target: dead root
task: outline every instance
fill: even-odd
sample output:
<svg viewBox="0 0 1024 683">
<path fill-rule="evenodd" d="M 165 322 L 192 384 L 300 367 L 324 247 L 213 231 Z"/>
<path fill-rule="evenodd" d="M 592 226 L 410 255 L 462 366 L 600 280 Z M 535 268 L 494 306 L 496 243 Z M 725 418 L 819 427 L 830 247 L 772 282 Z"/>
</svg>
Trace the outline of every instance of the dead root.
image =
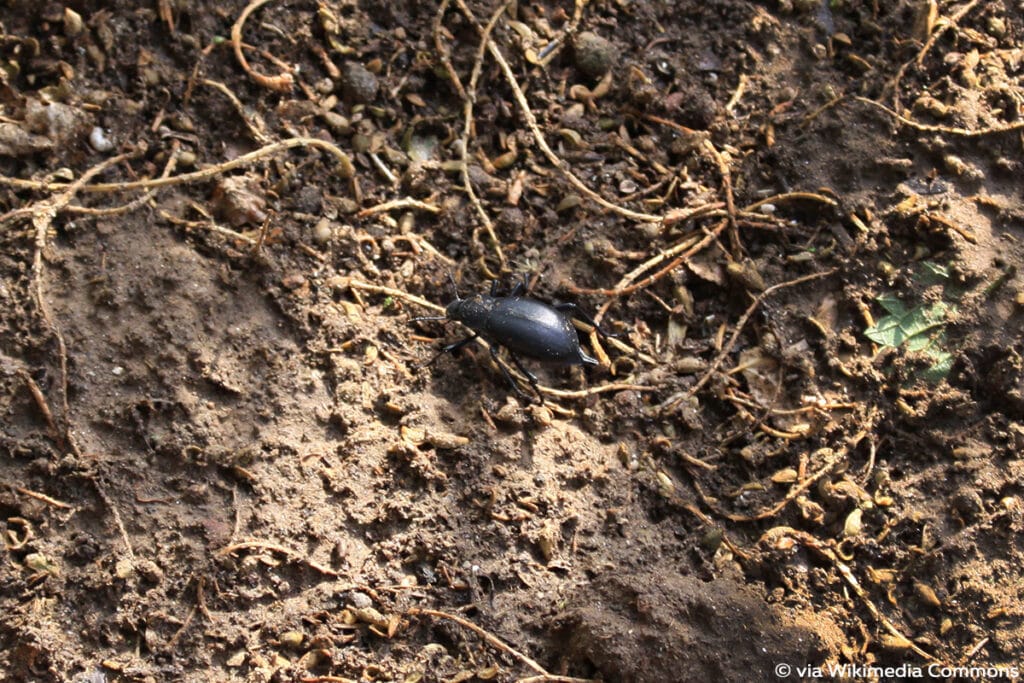
<svg viewBox="0 0 1024 683">
<path fill-rule="evenodd" d="M 247 166 L 261 159 L 295 148 L 318 148 L 330 153 L 337 160 L 339 177 L 350 178 L 355 174 L 355 169 L 348 155 L 334 144 L 317 138 L 293 137 L 270 144 L 238 157 L 197 171 L 172 176 L 131 181 L 106 183 L 89 183 L 80 179 L 74 183 L 47 182 L 0 176 L 0 184 L 20 189 L 26 189 L 50 192 L 62 191 L 74 187 L 75 192 L 101 193 L 162 188 L 207 180 L 223 174 L 229 171 Z M 103 167 L 106 168 L 115 158 L 104 161 Z M 93 177 L 97 173 L 90 173 L 89 178 Z M 116 158 L 120 162 L 124 156 Z M 6 217 L 0 217 L 1 222 Z"/>
<path fill-rule="evenodd" d="M 260 86 L 278 92 L 286 93 L 291 91 L 295 81 L 290 69 L 285 64 L 281 73 L 275 76 L 269 76 L 257 71 L 250 66 L 242 51 L 242 28 L 250 14 L 271 0 L 254 0 L 245 7 L 232 27 L 231 32 L 231 41 L 237 61 L 243 70 Z"/>
<path fill-rule="evenodd" d="M 902 124 L 922 132 L 946 134 L 966 138 L 976 138 L 1021 130 L 1024 130 L 1024 120 L 1017 121 L 1009 125 L 977 129 L 968 129 L 921 123 L 908 118 L 878 102 L 864 97 L 856 96 L 852 100 L 877 108 Z"/>
</svg>

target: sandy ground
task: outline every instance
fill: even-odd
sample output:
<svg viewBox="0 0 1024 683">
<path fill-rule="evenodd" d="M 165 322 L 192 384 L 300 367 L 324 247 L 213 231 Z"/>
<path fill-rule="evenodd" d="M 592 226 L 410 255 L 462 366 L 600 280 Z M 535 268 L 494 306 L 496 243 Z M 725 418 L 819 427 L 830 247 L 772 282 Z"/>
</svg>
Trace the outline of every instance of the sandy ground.
<svg viewBox="0 0 1024 683">
<path fill-rule="evenodd" d="M 1010 680 L 1024 674 L 1024 360 L 1024 194 L 1024 16 L 1018 2 L 668 2 L 512 3 L 273 2 L 160 2 L 7 3 L 0 17 L 0 502 L 5 548 L 0 570 L 0 679 L 7 681 L 728 681 L 816 679 L 808 666 L 917 667 L 935 680 Z M 524 359 L 543 385 L 544 406 L 517 396 L 481 345 L 425 365 L 441 346 L 466 336 L 459 325 L 415 321 L 453 299 L 449 271 L 463 296 L 531 278 L 531 297 L 578 304 L 620 337 L 579 336 L 600 367 L 545 367 Z M 847 674 L 861 681 L 907 677 L 879 668 Z"/>
</svg>

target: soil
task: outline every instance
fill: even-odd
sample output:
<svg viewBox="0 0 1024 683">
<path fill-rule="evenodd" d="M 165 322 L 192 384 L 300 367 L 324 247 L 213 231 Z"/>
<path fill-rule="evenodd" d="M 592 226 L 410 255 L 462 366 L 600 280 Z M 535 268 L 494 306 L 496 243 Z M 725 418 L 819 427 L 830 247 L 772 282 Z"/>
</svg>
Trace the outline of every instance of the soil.
<svg viewBox="0 0 1024 683">
<path fill-rule="evenodd" d="M 5 525 L 0 584 L 0 679 L 7 681 L 571 681 L 812 680 L 809 668 L 859 664 L 863 681 L 909 677 L 880 667 L 920 667 L 935 679 L 1014 680 L 1024 666 L 1024 190 L 1024 9 L 1019 2 L 621 1 L 512 3 L 500 17 L 493 2 L 310 2 L 134 3 L 7 3 L 0 19 L 0 515 Z M 531 297 L 577 304 L 620 337 L 580 336 L 601 367 L 550 367 L 522 359 L 543 385 L 544 406 L 526 382 L 515 392 L 482 345 L 429 360 L 466 331 L 431 320 L 452 297 L 451 272 L 463 297 L 530 278 Z M 482 46 L 481 31 L 493 15 L 493 50 Z"/>
</svg>

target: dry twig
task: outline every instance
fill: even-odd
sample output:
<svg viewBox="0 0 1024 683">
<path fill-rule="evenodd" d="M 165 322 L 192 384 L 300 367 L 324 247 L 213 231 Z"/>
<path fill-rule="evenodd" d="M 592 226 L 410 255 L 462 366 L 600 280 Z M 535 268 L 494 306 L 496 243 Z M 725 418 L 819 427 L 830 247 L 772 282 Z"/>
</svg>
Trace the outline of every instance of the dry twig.
<svg viewBox="0 0 1024 683">
<path fill-rule="evenodd" d="M 492 223 L 473 187 L 470 176 L 468 159 L 470 138 L 475 127 L 473 111 L 477 86 L 482 69 L 486 45 L 497 22 L 507 9 L 511 1 L 505 0 L 494 12 L 485 27 L 478 27 L 482 37 L 471 74 L 467 95 L 464 100 L 464 127 L 461 141 L 460 158 L 460 172 L 463 180 L 464 190 L 476 210 L 498 259 L 499 273 L 505 270 L 506 261 Z M 488 268 L 482 254 L 480 264 L 485 276 L 495 280 L 498 276 Z M 473 231 L 472 238 L 474 242 L 479 243 L 479 227 Z M 462 0 L 458 0 L 461 7 L 468 17 L 472 16 Z"/>
<path fill-rule="evenodd" d="M 16 491 L 29 497 L 34 498 L 54 507 L 62 509 L 67 509 L 74 510 L 73 506 L 69 504 L 51 497 L 47 495 L 21 487 L 16 487 Z"/>
</svg>

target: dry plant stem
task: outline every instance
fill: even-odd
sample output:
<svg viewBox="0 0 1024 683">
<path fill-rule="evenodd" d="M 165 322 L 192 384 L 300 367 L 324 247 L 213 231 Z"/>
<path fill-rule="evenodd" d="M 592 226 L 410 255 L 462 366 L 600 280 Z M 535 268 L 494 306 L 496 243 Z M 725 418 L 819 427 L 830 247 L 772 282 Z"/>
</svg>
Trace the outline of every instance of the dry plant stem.
<svg viewBox="0 0 1024 683">
<path fill-rule="evenodd" d="M 334 144 L 315 138 L 297 137 L 287 139 L 268 145 L 236 158 L 198 171 L 162 178 L 113 183 L 84 184 L 77 189 L 83 192 L 98 192 L 102 193 L 173 186 L 206 180 L 232 170 L 246 166 L 260 159 L 289 149 L 310 147 L 322 149 L 335 156 L 339 163 L 341 177 L 350 178 L 355 172 L 349 156 Z M 8 185 L 16 188 L 49 191 L 57 191 L 66 189 L 77 183 L 50 183 L 0 176 L 0 185 Z"/>
<path fill-rule="evenodd" d="M 231 102 L 239 116 L 245 124 L 254 138 L 261 144 L 265 145 L 272 142 L 263 129 L 262 122 L 259 117 L 255 117 L 255 122 L 246 115 L 244 106 L 234 93 L 224 84 L 220 82 L 208 79 L 202 79 L 199 82 L 220 92 Z"/>
<path fill-rule="evenodd" d="M 496 43 L 484 34 L 483 29 L 475 20 L 464 0 L 455 0 L 469 21 L 476 25 L 489 51 L 498 64 L 512 91 L 515 99 L 534 138 L 537 145 L 553 166 L 563 173 L 567 180 L 588 198 L 604 208 L 628 219 L 639 222 L 662 223 L 662 216 L 636 212 L 606 200 L 580 180 L 555 153 L 548 144 L 530 107 L 529 103 L 508 63 Z"/>
<path fill-rule="evenodd" d="M 969 230 L 957 224 L 951 220 L 940 214 L 934 213 L 928 213 L 924 215 L 928 220 L 939 224 L 949 230 L 955 232 L 972 244 L 978 244 L 978 238 Z"/>
<path fill-rule="evenodd" d="M 979 0 L 970 0 L 953 15 L 948 23 L 941 26 L 931 34 L 917 57 L 915 61 L 918 67 L 922 65 L 925 57 L 940 35 L 946 30 L 950 28 L 955 28 L 959 22 L 964 17 L 977 6 Z"/>
<path fill-rule="evenodd" d="M 170 0 L 158 0 L 158 15 L 165 23 L 170 34 L 174 35 L 174 20 Z"/>
<path fill-rule="evenodd" d="M 98 478 L 94 474 L 87 477 L 93 485 L 97 493 L 111 513 L 125 546 L 125 550 L 131 564 L 134 565 L 136 560 L 132 545 L 125 526 L 117 508 L 106 492 L 105 488 Z M 73 446 L 77 455 L 81 455 L 76 446 Z"/>
<path fill-rule="evenodd" d="M 63 436 L 57 442 L 60 448 L 68 447 L 77 458 L 82 459 L 82 453 L 73 434 L 68 395 L 68 358 L 67 347 L 61 330 L 57 325 L 44 295 L 45 277 L 42 255 L 47 245 L 48 232 L 55 217 L 68 206 L 77 193 L 84 190 L 91 179 L 108 168 L 132 157 L 136 152 L 113 156 L 84 172 L 81 177 L 69 184 L 62 184 L 52 190 L 59 193 L 28 207 L 35 232 L 35 251 L 32 270 L 33 287 L 36 303 L 45 322 L 55 337 L 58 347 L 61 378 L 61 405 L 64 423 Z M 118 509 L 107 494 L 104 486 L 96 476 L 87 476 L 111 513 L 125 546 L 125 551 L 131 563 L 135 564 L 135 556 L 131 542 Z"/>
<path fill-rule="evenodd" d="M 198 610 L 198 604 L 194 604 L 191 608 L 183 623 L 167 642 L 165 650 L 172 653 L 177 647 L 177 643 L 181 636 L 188 628 L 191 624 Z"/>
<path fill-rule="evenodd" d="M 592 289 L 572 288 L 573 293 L 598 294 L 611 297 L 623 296 L 647 287 L 668 273 L 716 239 L 728 223 L 720 221 L 699 243 L 695 243 L 696 236 L 692 235 L 648 260 L 623 277 L 613 289 Z M 839 205 L 836 201 L 821 194 L 808 192 L 790 192 L 768 197 L 745 207 L 736 214 L 740 218 L 749 219 L 762 205 L 782 203 L 789 201 L 815 201 L 833 207 Z M 668 214 L 665 219 L 666 223 L 720 215 L 721 202 L 702 206 L 684 213 Z M 635 285 L 631 284 L 645 272 L 670 258 L 676 257 L 681 252 L 685 252 L 655 274 Z M 610 305 L 607 301 L 596 314 L 595 320 L 600 321 Z"/>
<path fill-rule="evenodd" d="M 414 208 L 436 214 L 441 213 L 441 208 L 433 204 L 407 197 L 401 199 L 391 200 L 362 210 L 357 213 L 355 217 L 364 218 L 378 213 L 382 213 L 397 209 Z"/>
<path fill-rule="evenodd" d="M 756 297 L 737 322 L 732 335 L 697 383 L 687 390 L 673 395 L 659 405 L 659 410 L 664 411 L 669 410 L 681 401 L 691 398 L 709 381 L 724 360 L 731 352 L 747 322 L 763 301 L 772 294 L 783 289 L 814 280 L 830 276 L 838 270 L 834 268 L 829 270 L 811 274 L 769 287 Z"/>
<path fill-rule="evenodd" d="M 478 215 L 498 257 L 499 270 L 505 270 L 505 258 L 493 224 L 480 202 L 469 176 L 469 141 L 473 128 L 473 104 L 476 94 L 476 83 L 479 77 L 483 61 L 483 42 L 480 43 L 480 49 L 474 62 L 470 83 L 471 93 L 467 92 L 453 66 L 449 53 L 441 40 L 441 30 L 443 26 L 444 14 L 451 0 L 442 0 L 434 17 L 434 44 L 443 66 L 464 104 L 463 114 L 464 124 L 460 163 L 460 170 L 467 197 Z M 497 279 L 497 274 L 488 268 L 480 249 L 480 268 L 487 278 Z M 487 33 L 494 28 L 494 24 L 509 5 L 505 4 L 496 11 L 494 17 L 488 26 Z M 473 229 L 472 240 L 479 244 L 479 227 Z"/>
<path fill-rule="evenodd" d="M 785 203 L 791 201 L 813 201 L 821 203 L 831 207 L 836 207 L 839 205 L 837 201 L 829 197 L 819 193 L 809 192 L 787 192 L 762 199 L 743 208 L 740 213 L 741 216 L 754 212 L 759 208 L 768 204 L 774 204 Z"/>
<path fill-rule="evenodd" d="M 423 615 L 450 620 L 473 632 L 497 649 L 514 657 L 534 671 L 543 676 L 549 675 L 547 671 L 534 660 L 514 649 L 496 637 L 477 625 L 457 615 L 437 610 L 421 608 L 410 608 L 406 614 L 410 616 Z"/>
<path fill-rule="evenodd" d="M 718 527 L 714 520 L 693 504 L 685 500 L 677 494 L 673 494 L 671 500 L 685 510 L 693 515 L 702 523 L 709 528 L 714 528 Z M 731 552 L 742 560 L 749 560 L 750 554 L 735 544 L 723 530 L 722 543 L 726 545 Z M 697 485 L 698 491 L 700 491 L 699 485 Z"/>
<path fill-rule="evenodd" d="M 575 0 L 574 5 L 574 13 L 569 25 L 565 27 L 560 35 L 559 35 L 540 51 L 537 56 L 539 65 L 547 66 L 558 53 L 567 40 L 576 33 L 579 24 L 582 19 L 585 8 L 590 0 Z"/>
<path fill-rule="evenodd" d="M 73 510 L 73 506 L 69 504 L 53 498 L 44 494 L 21 487 L 16 487 L 16 491 L 29 497 L 34 498 L 54 507 Z"/>
<path fill-rule="evenodd" d="M 154 195 L 154 191 L 150 190 L 128 203 L 120 206 L 104 208 L 95 208 L 70 205 L 64 210 L 69 213 L 75 213 L 93 217 L 107 217 L 132 212 L 150 200 Z M 170 176 L 177 164 L 177 153 L 180 146 L 180 140 L 173 140 L 166 165 L 160 177 L 165 178 Z"/>
<path fill-rule="evenodd" d="M 269 227 L 272 219 L 269 214 L 264 220 L 260 230 L 259 236 L 251 252 L 253 257 L 259 257 L 261 253 L 263 245 L 265 244 L 267 236 L 269 232 Z"/>
<path fill-rule="evenodd" d="M 655 365 L 658 361 L 652 356 L 640 351 L 617 338 L 610 337 L 605 340 L 609 345 L 614 347 L 623 353 L 634 356 L 648 364 Z"/>
<path fill-rule="evenodd" d="M 253 0 L 243 10 L 231 30 L 231 40 L 236 58 L 243 70 L 260 86 L 279 92 L 286 93 L 290 92 L 294 83 L 294 79 L 291 73 L 283 72 L 276 76 L 268 76 L 252 69 L 244 56 L 242 48 L 242 29 L 245 22 L 251 13 L 271 0 Z"/>
<path fill-rule="evenodd" d="M 641 392 L 652 392 L 657 390 L 657 387 L 627 383 L 610 383 L 579 390 L 563 390 L 555 389 L 542 385 L 538 386 L 541 392 L 557 398 L 568 398 L 577 399 L 599 394 L 617 391 L 625 391 L 629 390 Z M 525 379 L 516 373 L 516 378 L 525 383 Z"/>
<path fill-rule="evenodd" d="M 648 270 L 661 263 L 694 246 L 697 240 L 696 235 L 690 234 L 681 241 L 673 246 L 658 253 L 624 276 L 615 287 L 610 289 L 600 288 L 582 288 L 569 285 L 569 290 L 575 294 L 594 294 L 606 296 L 619 296 L 624 290 L 628 286 L 641 275 Z M 596 318 L 600 323 L 600 312 Z"/>
<path fill-rule="evenodd" d="M 506 261 L 492 223 L 473 187 L 469 171 L 469 143 L 474 127 L 473 111 L 478 81 L 481 73 L 487 42 L 498 20 L 508 8 L 510 2 L 506 1 L 495 10 L 487 24 L 482 30 L 482 37 L 471 74 L 470 81 L 464 102 L 464 127 L 461 142 L 460 171 L 465 191 L 481 220 L 498 260 L 499 273 L 505 270 Z M 497 275 L 490 271 L 481 257 L 481 263 L 485 276 L 492 279 L 497 279 Z M 479 229 L 473 231 L 473 241 L 478 242 Z M 463 6 L 463 11 L 468 12 L 468 9 Z"/>
<path fill-rule="evenodd" d="M 19 374 L 28 387 L 38 408 L 46 423 L 51 437 L 60 449 L 64 450 L 66 446 L 63 435 L 54 418 L 53 414 L 43 393 L 38 385 L 28 372 L 21 370 Z"/>
<path fill-rule="evenodd" d="M 733 259 L 739 259 L 742 255 L 742 247 L 739 237 L 736 215 L 736 209 L 730 170 L 724 157 L 710 140 L 704 140 L 704 147 L 712 155 L 715 160 L 722 178 L 722 183 L 725 196 L 728 218 L 730 243 Z"/>
<path fill-rule="evenodd" d="M 611 297 L 620 297 L 645 288 L 649 286 L 669 273 L 717 239 L 718 235 L 727 227 L 729 221 L 723 220 L 705 234 L 704 238 L 687 248 L 667 265 L 655 273 L 634 284 L 612 290 L 607 295 Z M 599 324 L 614 301 L 610 297 L 599 309 L 594 318 Z"/>
<path fill-rule="evenodd" d="M 31 523 L 26 519 L 19 517 L 8 517 L 6 521 L 7 525 L 7 529 L 3 535 L 3 543 L 4 549 L 10 552 L 21 550 L 33 539 L 34 535 Z M 17 525 L 22 527 L 22 532 L 20 538 L 13 527 Z"/>
<path fill-rule="evenodd" d="M 35 252 L 33 260 L 32 274 L 33 288 L 37 306 L 47 326 L 55 337 L 58 345 L 61 376 L 61 405 L 64 423 L 63 444 L 73 445 L 68 397 L 67 349 L 62 332 L 55 322 L 44 294 L 44 280 L 43 253 L 47 245 L 47 234 L 55 217 L 68 206 L 74 197 L 92 178 L 106 169 L 131 157 L 131 154 L 122 154 L 107 159 L 88 170 L 78 179 L 65 187 L 61 193 L 31 205 L 32 223 L 35 230 Z"/>
<path fill-rule="evenodd" d="M 961 666 L 968 664 L 977 654 L 990 640 L 991 636 L 985 636 L 967 651 L 960 662 Z"/>
<path fill-rule="evenodd" d="M 188 229 L 205 229 L 225 236 L 232 239 L 251 245 L 255 245 L 257 240 L 248 236 L 221 226 L 212 221 L 190 221 L 182 219 L 167 212 L 161 209 L 158 214 L 165 220 L 173 224 L 182 226 Z"/>
<path fill-rule="evenodd" d="M 445 308 L 421 298 L 398 289 L 371 284 L 356 280 L 351 280 L 347 283 L 349 287 L 365 291 L 391 296 L 423 307 L 441 314 L 445 314 Z"/>
<path fill-rule="evenodd" d="M 1024 119 L 1005 126 L 973 130 L 935 125 L 921 123 L 905 117 L 882 104 L 867 98 L 855 96 L 854 100 L 874 107 L 884 112 L 901 123 L 923 132 L 933 132 L 969 138 L 974 138 L 1013 131 L 1024 130 Z"/>
</svg>

